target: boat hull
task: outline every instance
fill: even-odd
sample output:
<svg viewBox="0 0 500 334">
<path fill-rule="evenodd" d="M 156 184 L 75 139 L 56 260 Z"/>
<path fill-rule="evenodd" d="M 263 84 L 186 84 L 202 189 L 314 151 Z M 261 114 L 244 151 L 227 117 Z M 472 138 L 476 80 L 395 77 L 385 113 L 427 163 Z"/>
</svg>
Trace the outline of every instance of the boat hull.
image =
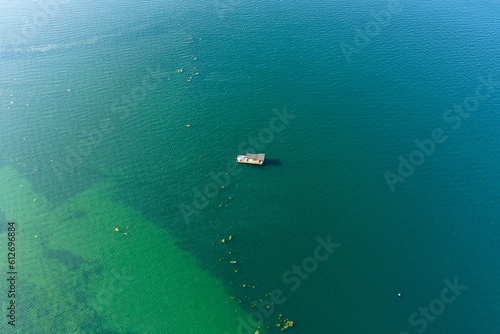
<svg viewBox="0 0 500 334">
<path fill-rule="evenodd" d="M 239 163 L 246 164 L 261 165 L 265 164 L 263 160 L 257 160 L 248 158 L 246 155 L 238 155 L 236 161 Z"/>
</svg>

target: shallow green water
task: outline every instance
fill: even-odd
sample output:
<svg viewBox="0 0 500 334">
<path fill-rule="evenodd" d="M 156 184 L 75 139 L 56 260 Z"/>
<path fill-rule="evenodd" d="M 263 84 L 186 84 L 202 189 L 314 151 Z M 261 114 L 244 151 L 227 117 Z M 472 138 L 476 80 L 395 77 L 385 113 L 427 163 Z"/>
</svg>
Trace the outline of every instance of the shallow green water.
<svg viewBox="0 0 500 334">
<path fill-rule="evenodd" d="M 275 305 L 263 319 L 261 331 L 278 332 L 286 317 L 295 321 L 289 333 L 415 333 L 422 327 L 409 322 L 410 315 L 439 297 L 447 279 L 469 287 L 434 320 L 427 322 L 426 333 L 494 333 L 498 327 L 498 238 L 499 228 L 498 129 L 500 92 L 498 4 L 491 1 L 450 3 L 362 2 L 236 2 L 132 3 L 61 2 L 50 18 L 19 44 L 13 38 L 23 31 L 22 17 L 33 19 L 35 9 L 12 8 L 0 29 L 8 38 L 0 43 L 1 190 L 0 208 L 6 220 L 15 220 L 19 226 L 20 290 L 19 332 L 50 333 L 238 333 L 238 320 L 257 310 L 258 300 L 268 300 L 272 291 L 281 290 L 286 301 Z M 397 173 L 400 155 L 407 159 L 417 147 L 413 141 L 431 137 L 434 128 L 442 128 L 447 138 L 392 192 L 383 174 L 387 171 Z M 340 246 L 304 278 L 297 289 L 282 276 L 314 254 L 319 238 L 329 238 Z M 443 118 L 447 110 L 473 96 L 481 77 L 490 82 L 489 94 L 459 125 Z M 391 19 L 347 60 L 341 46 L 356 46 L 357 32 L 375 21 L 372 14 L 391 9 Z M 235 156 L 252 146 L 266 154 L 268 163 L 262 168 L 241 165 L 238 173 L 231 173 Z M 286 110 L 291 116 L 283 123 L 274 120 Z M 212 198 L 199 199 L 204 190 Z"/>
</svg>

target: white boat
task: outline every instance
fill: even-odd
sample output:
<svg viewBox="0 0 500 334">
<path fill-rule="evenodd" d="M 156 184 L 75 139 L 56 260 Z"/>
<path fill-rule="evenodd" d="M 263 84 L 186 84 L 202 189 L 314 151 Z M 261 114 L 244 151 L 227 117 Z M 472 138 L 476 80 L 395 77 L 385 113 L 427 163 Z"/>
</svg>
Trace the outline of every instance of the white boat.
<svg viewBox="0 0 500 334">
<path fill-rule="evenodd" d="M 238 155 L 236 160 L 238 163 L 251 164 L 258 165 L 262 165 L 264 164 L 265 154 L 260 153 L 258 154 L 252 154 L 247 152 L 247 154 L 245 155 Z"/>
</svg>

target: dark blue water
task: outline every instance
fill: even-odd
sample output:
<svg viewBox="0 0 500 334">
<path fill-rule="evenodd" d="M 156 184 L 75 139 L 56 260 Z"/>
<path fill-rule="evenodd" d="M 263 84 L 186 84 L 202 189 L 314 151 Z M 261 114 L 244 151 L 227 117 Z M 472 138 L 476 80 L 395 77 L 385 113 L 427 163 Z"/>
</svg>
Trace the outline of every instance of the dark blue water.
<svg viewBox="0 0 500 334">
<path fill-rule="evenodd" d="M 137 212 L 153 227 L 174 238 L 176 245 L 199 261 L 198 266 L 214 278 L 245 312 L 262 314 L 261 332 L 279 332 L 287 318 L 295 322 L 289 333 L 497 333 L 500 298 L 498 282 L 499 228 L 499 166 L 500 36 L 499 4 L 493 1 L 417 2 L 398 1 L 354 2 L 301 1 L 174 3 L 78 3 L 61 2 L 46 24 L 37 24 L 35 32 L 22 34 L 22 17 L 32 20 L 34 13 L 11 9 L 1 30 L 10 37 L 0 47 L 1 165 L 11 167 L 31 184 L 33 191 L 47 198 L 49 213 L 73 205 L 76 212 L 65 214 L 53 231 L 61 230 L 72 221 L 91 222 L 93 215 L 75 207 L 79 197 L 106 181 L 114 185 L 105 198 Z M 113 309 L 95 315 L 98 327 L 72 318 L 70 327 L 81 333 L 99 330 L 142 332 L 140 320 L 115 320 Z M 253 148 L 266 154 L 269 162 L 263 167 L 243 166 L 236 176 L 227 170 L 236 155 Z M 50 250 L 76 260 L 89 253 L 84 238 L 70 250 L 55 231 Z M 323 261 L 313 260 L 319 237 L 340 245 Z M 271 291 L 283 291 L 283 298 L 266 311 L 258 309 L 259 300 L 270 300 Z M 192 312 L 198 308 L 176 300 L 166 304 Z M 211 197 L 196 203 L 198 194 L 206 189 Z M 140 259 L 154 268 L 157 258 L 146 256 Z M 75 296 L 65 292 L 54 296 L 75 301 Z M 286 111 L 290 116 L 285 121 L 271 121 Z M 244 332 L 235 327 L 216 331 Z M 91 292 L 81 302 L 92 304 Z M 209 190 L 215 176 L 220 185 Z M 167 324 L 155 332 L 169 332 Z M 427 143 L 422 150 L 414 141 Z M 81 278 L 93 284 L 89 274 Z M 64 328 L 64 316 L 56 328 Z M 90 309 L 75 308 L 85 315 Z M 278 132 L 271 124 L 283 125 Z"/>
</svg>

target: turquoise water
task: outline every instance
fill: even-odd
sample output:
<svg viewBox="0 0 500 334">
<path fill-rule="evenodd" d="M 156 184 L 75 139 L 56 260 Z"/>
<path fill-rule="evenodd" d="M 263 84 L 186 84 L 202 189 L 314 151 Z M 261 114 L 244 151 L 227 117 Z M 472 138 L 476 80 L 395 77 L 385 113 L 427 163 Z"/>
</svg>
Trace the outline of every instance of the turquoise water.
<svg viewBox="0 0 500 334">
<path fill-rule="evenodd" d="M 241 320 L 253 312 L 263 314 L 260 332 L 278 333 L 287 318 L 295 322 L 289 333 L 497 333 L 500 298 L 498 282 L 499 226 L 498 130 L 500 91 L 499 4 L 493 1 L 427 2 L 267 2 L 245 1 L 113 3 L 59 1 L 52 9 L 42 9 L 36 2 L 2 11 L 0 33 L 8 37 L 0 43 L 1 178 L 0 208 L 5 220 L 15 220 L 19 227 L 19 304 L 17 333 L 242 333 Z M 409 160 L 418 140 L 430 138 L 437 127 L 445 137 L 413 172 L 391 188 L 384 175 L 387 171 L 398 175 L 399 155 Z M 315 254 L 318 238 L 327 239 L 341 245 L 306 276 L 288 272 Z M 269 162 L 263 167 L 241 166 L 236 175 L 226 168 L 260 136 L 255 150 L 265 152 Z M 469 116 L 451 119 L 447 111 L 473 95 L 482 78 L 492 84 Z M 439 305 L 442 290 L 455 279 L 467 288 L 452 302 Z M 284 300 L 261 312 L 254 301 L 269 300 L 273 291 L 282 290 Z M 427 319 L 416 312 L 445 304 Z M 292 115 L 285 123 L 270 123 L 285 110 Z M 375 17 L 385 10 L 391 17 L 375 26 Z M 212 198 L 201 200 L 197 194 L 205 189 Z M 357 49 L 346 58 L 345 45 Z M 294 276 L 300 281 L 298 288 L 287 279 Z M 17 332 L 2 322 L 2 331 Z M 0 237 L 6 238 L 5 229 L 0 226 Z M 221 184 L 214 188 L 213 174 Z M 284 125 L 277 132 L 271 124 Z M 45 22 L 37 14 L 46 12 Z"/>
</svg>

